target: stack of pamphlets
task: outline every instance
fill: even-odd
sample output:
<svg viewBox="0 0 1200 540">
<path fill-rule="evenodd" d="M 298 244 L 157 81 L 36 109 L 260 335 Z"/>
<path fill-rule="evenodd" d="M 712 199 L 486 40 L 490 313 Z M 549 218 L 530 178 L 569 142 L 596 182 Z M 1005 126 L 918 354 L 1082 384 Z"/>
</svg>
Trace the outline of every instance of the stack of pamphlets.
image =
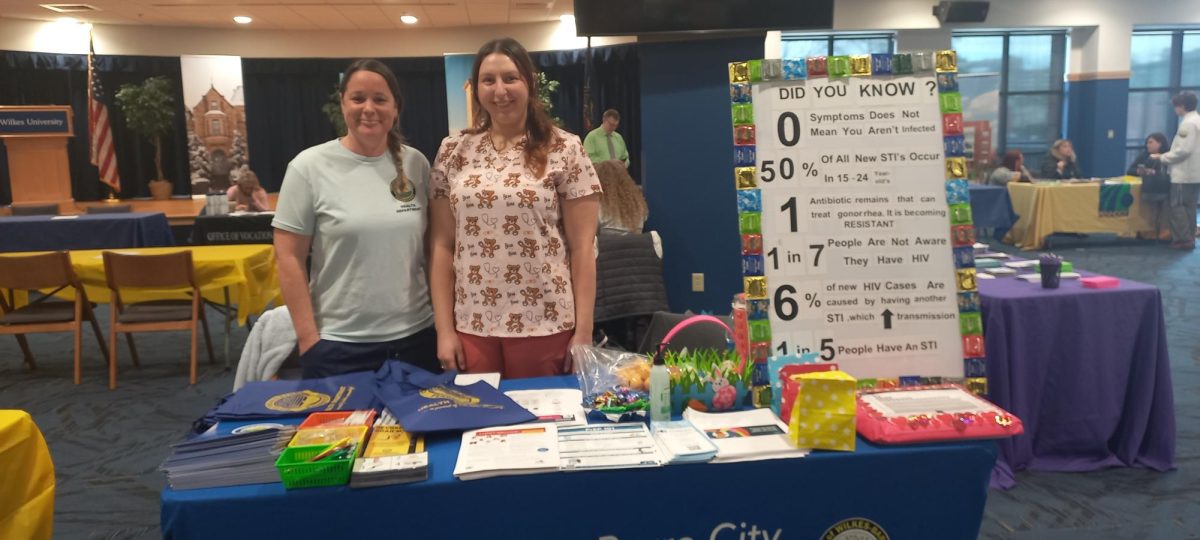
<svg viewBox="0 0 1200 540">
<path fill-rule="evenodd" d="M 562 427 L 558 427 L 558 451 L 560 458 L 560 468 L 567 471 L 648 467 L 659 467 L 663 462 L 657 445 L 645 424 L 639 422 Z"/>
<path fill-rule="evenodd" d="M 351 473 L 350 484 L 351 488 L 358 488 L 424 481 L 428 478 L 428 455 L 424 447 L 424 437 L 406 432 L 385 408 L 383 414 L 376 420 L 368 443 L 362 455 L 356 459 Z"/>
<path fill-rule="evenodd" d="M 276 424 L 244 425 L 230 433 L 222 433 L 219 424 L 191 440 L 173 445 L 171 453 L 159 469 L 167 474 L 168 481 L 173 489 L 180 490 L 279 482 L 280 478 L 275 465 L 276 460 L 294 434 L 295 427 Z"/>
<path fill-rule="evenodd" d="M 464 432 L 454 473 L 461 481 L 505 475 L 532 474 L 559 470 L 560 462 L 558 447 L 557 425 L 551 423 L 540 423 L 477 429 Z"/>
<path fill-rule="evenodd" d="M 718 449 L 707 436 L 686 420 L 654 423 L 651 429 L 666 463 L 670 464 L 698 463 L 710 461 L 717 455 Z"/>
<path fill-rule="evenodd" d="M 683 417 L 708 436 L 718 449 L 716 457 L 711 462 L 716 463 L 802 457 L 808 454 L 808 450 L 795 448 L 791 445 L 788 435 L 788 427 L 768 408 L 722 413 L 705 413 L 689 408 L 684 412 Z"/>
</svg>

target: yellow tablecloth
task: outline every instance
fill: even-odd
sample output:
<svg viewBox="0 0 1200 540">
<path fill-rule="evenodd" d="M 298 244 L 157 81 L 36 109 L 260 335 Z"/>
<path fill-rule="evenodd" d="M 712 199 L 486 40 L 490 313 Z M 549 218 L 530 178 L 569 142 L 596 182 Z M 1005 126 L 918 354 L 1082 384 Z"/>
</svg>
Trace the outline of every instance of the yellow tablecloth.
<svg viewBox="0 0 1200 540">
<path fill-rule="evenodd" d="M 205 298 L 216 303 L 224 303 L 224 287 L 230 287 L 231 301 L 237 304 L 238 323 L 244 325 L 250 315 L 261 313 L 271 301 L 283 304 L 275 268 L 273 245 L 249 244 L 162 248 L 139 248 L 112 250 L 120 253 L 157 254 L 188 250 L 192 251 L 195 276 Z M 101 254 L 102 250 L 70 251 L 72 264 L 91 301 L 105 303 L 110 301 Z M 123 301 L 132 302 L 161 298 L 162 295 L 138 294 L 134 291 L 122 291 Z"/>
<path fill-rule="evenodd" d="M 1157 207 L 1142 203 L 1140 195 L 1141 179 L 1130 179 L 1131 193 L 1134 199 L 1127 216 L 1102 217 L 1099 211 L 1100 187 L 1099 183 L 1060 183 L 1056 182 L 1022 183 L 1009 183 L 1008 188 L 1014 211 L 1020 216 L 1004 240 L 1023 250 L 1034 250 L 1043 248 L 1046 237 L 1055 232 L 1082 233 L 1113 233 L 1131 238 L 1141 232 L 1153 232 L 1156 227 Z"/>
<path fill-rule="evenodd" d="M 18 410 L 0 410 L 0 539 L 50 539 L 52 534 L 54 511 L 55 477 L 54 468 L 48 448 L 40 432 L 28 413 Z"/>
</svg>

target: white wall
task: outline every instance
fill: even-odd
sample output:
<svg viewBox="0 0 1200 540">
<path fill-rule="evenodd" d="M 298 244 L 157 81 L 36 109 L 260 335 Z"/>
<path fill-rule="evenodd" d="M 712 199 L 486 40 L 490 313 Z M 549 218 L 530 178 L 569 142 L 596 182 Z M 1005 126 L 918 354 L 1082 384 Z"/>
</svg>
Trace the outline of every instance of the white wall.
<svg viewBox="0 0 1200 540">
<path fill-rule="evenodd" d="M 579 48 L 586 46 L 586 39 L 574 37 L 574 28 L 558 22 L 546 22 L 503 26 L 436 29 L 350 31 L 296 31 L 254 30 L 252 26 L 229 29 L 162 27 L 140 27 L 121 25 L 98 25 L 92 30 L 97 54 L 175 56 L 188 54 L 299 58 L 308 57 L 404 57 L 439 56 L 449 53 L 473 53 L 488 39 L 506 36 L 515 38 L 531 51 Z M 87 52 L 87 31 L 78 25 L 0 18 L 0 50 L 12 50 L 82 54 Z M 592 38 L 593 46 L 637 41 L 633 37 L 621 38 Z"/>
</svg>

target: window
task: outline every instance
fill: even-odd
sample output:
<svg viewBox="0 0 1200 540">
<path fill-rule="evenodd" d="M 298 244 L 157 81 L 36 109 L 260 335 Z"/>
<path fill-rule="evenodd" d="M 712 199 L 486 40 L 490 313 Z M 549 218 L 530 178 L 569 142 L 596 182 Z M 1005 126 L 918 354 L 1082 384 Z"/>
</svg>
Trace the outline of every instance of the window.
<svg viewBox="0 0 1200 540">
<path fill-rule="evenodd" d="M 209 136 L 218 136 L 223 135 L 223 128 L 221 120 L 217 119 L 211 119 L 210 122 Z"/>
<path fill-rule="evenodd" d="M 217 100 L 213 100 L 209 102 L 210 106 L 209 110 L 214 111 L 219 109 Z"/>
<path fill-rule="evenodd" d="M 816 56 L 851 55 L 878 53 L 894 53 L 894 34 L 887 33 L 857 34 L 859 33 L 817 35 L 811 34 L 789 33 L 785 32 L 782 36 L 782 57 L 787 58 L 804 58 Z"/>
<path fill-rule="evenodd" d="M 1126 135 L 1127 163 L 1131 163 L 1144 148 L 1144 141 L 1149 134 L 1159 132 L 1165 134 L 1170 141 L 1179 123 L 1170 102 L 1171 97 L 1185 90 L 1200 93 L 1200 30 L 1151 30 L 1134 32 L 1131 42 L 1131 72 Z"/>
<path fill-rule="evenodd" d="M 1022 150 L 1027 168 L 1036 169 L 1054 140 L 1060 138 L 1063 128 L 1064 77 L 1066 68 L 1067 38 L 1065 32 L 1053 31 L 1033 32 L 1014 31 L 979 33 L 954 33 L 951 47 L 957 51 L 959 74 L 996 74 L 999 78 L 999 97 L 993 136 L 998 146 L 997 156 L 1010 149 Z M 973 121 L 968 115 L 964 120 Z"/>
</svg>

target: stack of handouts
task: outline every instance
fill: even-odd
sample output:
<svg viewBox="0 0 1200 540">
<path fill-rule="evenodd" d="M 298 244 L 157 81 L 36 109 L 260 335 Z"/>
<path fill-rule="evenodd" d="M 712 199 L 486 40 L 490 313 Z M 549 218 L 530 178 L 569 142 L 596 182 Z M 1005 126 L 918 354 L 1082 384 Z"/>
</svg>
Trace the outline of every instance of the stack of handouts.
<svg viewBox="0 0 1200 540">
<path fill-rule="evenodd" d="M 653 424 L 651 430 L 667 465 L 709 462 L 717 455 L 718 449 L 707 436 L 686 420 L 662 422 Z"/>
<path fill-rule="evenodd" d="M 559 461 L 557 426 L 551 422 L 477 429 L 464 432 L 454 474 L 459 479 L 468 480 L 505 475 L 531 474 L 558 471 Z"/>
<path fill-rule="evenodd" d="M 247 426 L 232 434 L 218 435 L 218 426 L 214 426 L 207 432 L 191 440 L 173 445 L 171 454 L 159 468 L 167 474 L 168 481 L 173 489 L 180 490 L 239 485 L 280 482 L 280 477 L 275 465 L 276 460 L 294 434 L 295 427 L 268 423 L 265 428 L 257 429 L 253 426 Z"/>
<path fill-rule="evenodd" d="M 376 420 L 369 441 L 363 454 L 354 462 L 349 485 L 353 488 L 359 488 L 424 481 L 428 478 L 428 455 L 424 448 L 424 437 L 406 432 L 385 408 L 383 414 Z"/>
<path fill-rule="evenodd" d="M 683 417 L 708 436 L 718 449 L 714 463 L 802 457 L 808 454 L 808 450 L 798 449 L 792 446 L 788 437 L 788 428 L 768 408 L 726 413 L 705 413 L 689 408 L 684 412 Z"/>
</svg>

